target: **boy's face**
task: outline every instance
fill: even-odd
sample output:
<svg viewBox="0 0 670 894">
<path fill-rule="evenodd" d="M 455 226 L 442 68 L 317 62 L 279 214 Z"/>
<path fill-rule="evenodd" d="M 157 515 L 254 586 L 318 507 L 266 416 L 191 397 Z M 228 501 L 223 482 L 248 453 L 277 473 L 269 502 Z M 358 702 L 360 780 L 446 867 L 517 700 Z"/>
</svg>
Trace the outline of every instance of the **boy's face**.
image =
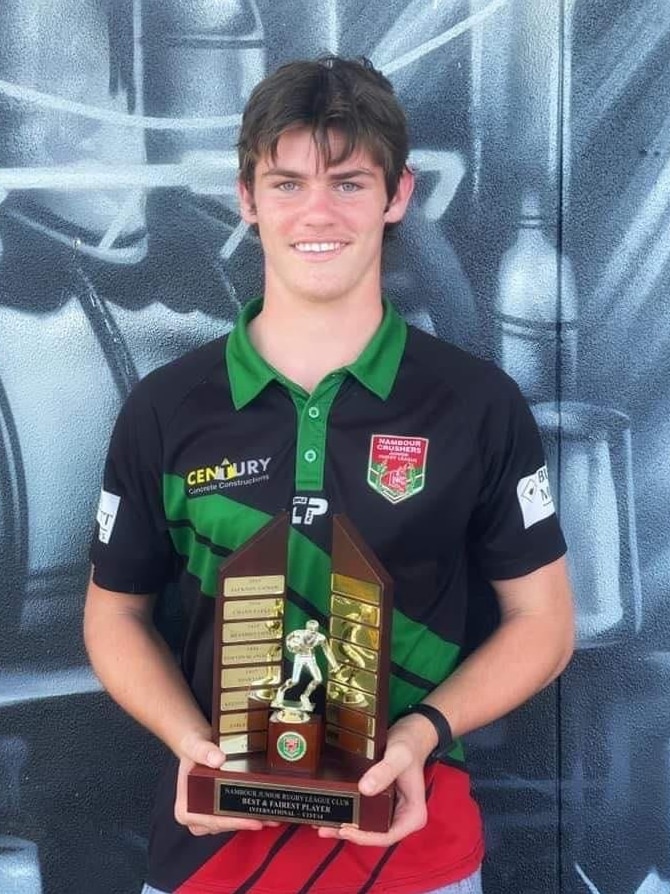
<svg viewBox="0 0 670 894">
<path fill-rule="evenodd" d="M 364 150 L 358 150 L 340 164 L 324 169 L 309 130 L 299 129 L 286 132 L 279 138 L 276 159 L 260 158 L 256 166 L 253 193 L 240 183 L 239 188 L 242 216 L 247 223 L 257 224 L 265 255 L 266 295 L 278 290 L 289 296 L 323 302 L 354 295 L 379 294 L 382 242 L 385 224 L 397 222 L 403 217 L 413 189 L 413 174 L 404 171 L 395 195 L 390 201 L 387 196 L 383 171 Z M 338 135 L 333 131 L 331 138 L 337 148 Z"/>
</svg>

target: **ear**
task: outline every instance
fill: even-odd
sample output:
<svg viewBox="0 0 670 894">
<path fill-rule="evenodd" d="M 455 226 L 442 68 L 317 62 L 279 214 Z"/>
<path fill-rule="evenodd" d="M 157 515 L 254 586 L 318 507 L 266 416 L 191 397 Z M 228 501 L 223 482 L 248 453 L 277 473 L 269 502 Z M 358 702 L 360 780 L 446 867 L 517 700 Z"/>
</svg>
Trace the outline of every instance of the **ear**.
<svg viewBox="0 0 670 894">
<path fill-rule="evenodd" d="M 396 223 L 403 219 L 414 189 L 415 181 L 414 173 L 406 165 L 400 177 L 396 191 L 392 199 L 387 204 L 384 215 L 384 219 L 386 223 Z"/>
<path fill-rule="evenodd" d="M 257 220 L 256 206 L 252 192 L 244 182 L 238 177 L 237 184 L 237 188 L 241 217 L 248 224 L 255 224 Z"/>
</svg>

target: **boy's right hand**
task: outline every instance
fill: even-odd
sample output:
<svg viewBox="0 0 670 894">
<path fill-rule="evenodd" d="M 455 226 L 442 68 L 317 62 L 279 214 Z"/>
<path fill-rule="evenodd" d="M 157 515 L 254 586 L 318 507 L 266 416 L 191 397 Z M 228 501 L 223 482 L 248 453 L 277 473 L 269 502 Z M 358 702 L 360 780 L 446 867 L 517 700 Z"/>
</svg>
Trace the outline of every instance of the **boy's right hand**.
<svg viewBox="0 0 670 894">
<path fill-rule="evenodd" d="M 174 813 L 177 822 L 187 827 L 192 834 L 198 836 L 223 833 L 240 830 L 259 830 L 266 826 L 277 826 L 279 823 L 250 819 L 190 813 L 187 809 L 187 779 L 189 771 L 197 764 L 219 769 L 225 762 L 225 754 L 209 740 L 199 735 L 192 735 L 182 742 L 180 750 L 181 755 L 178 772 Z"/>
</svg>

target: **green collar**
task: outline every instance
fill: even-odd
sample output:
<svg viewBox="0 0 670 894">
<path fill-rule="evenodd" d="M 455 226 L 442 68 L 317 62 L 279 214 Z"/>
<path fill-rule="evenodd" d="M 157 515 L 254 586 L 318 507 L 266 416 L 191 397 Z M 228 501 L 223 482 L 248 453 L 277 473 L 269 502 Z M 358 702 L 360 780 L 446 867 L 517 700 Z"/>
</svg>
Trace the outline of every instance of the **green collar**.
<svg viewBox="0 0 670 894">
<path fill-rule="evenodd" d="M 388 301 L 384 300 L 384 314 L 381 324 L 370 341 L 356 360 L 345 369 L 367 388 L 383 400 L 387 399 L 394 384 L 406 342 L 407 328 L 404 321 Z M 286 384 L 291 384 L 259 355 L 249 339 L 247 328 L 249 323 L 261 311 L 262 299 L 256 299 L 245 306 L 227 340 L 225 356 L 235 409 L 241 409 L 254 399 L 271 381 L 276 380 Z"/>
</svg>

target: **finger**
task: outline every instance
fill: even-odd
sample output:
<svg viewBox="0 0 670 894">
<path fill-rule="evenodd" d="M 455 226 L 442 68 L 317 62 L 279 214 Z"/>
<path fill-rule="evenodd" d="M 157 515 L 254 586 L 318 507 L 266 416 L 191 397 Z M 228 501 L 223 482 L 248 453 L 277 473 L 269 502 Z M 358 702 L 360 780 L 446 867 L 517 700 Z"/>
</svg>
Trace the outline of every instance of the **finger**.
<svg viewBox="0 0 670 894">
<path fill-rule="evenodd" d="M 396 843 L 424 826 L 426 822 L 425 807 L 414 805 L 411 807 L 407 806 L 397 811 L 390 829 L 386 833 L 362 831 L 353 825 L 344 825 L 340 828 L 338 837 L 342 840 L 349 841 L 358 845 L 365 846 L 387 847 Z"/>
<path fill-rule="evenodd" d="M 210 830 L 205 826 L 193 823 L 192 823 L 187 826 L 190 833 L 195 836 L 202 836 L 210 834 Z"/>
<path fill-rule="evenodd" d="M 361 793 L 368 796 L 377 794 L 392 784 L 405 769 L 410 765 L 412 757 L 409 751 L 402 745 L 388 747 L 384 756 L 381 761 L 371 767 L 359 780 L 359 789 Z"/>
<path fill-rule="evenodd" d="M 215 745 L 210 741 L 202 739 L 198 739 L 189 743 L 185 751 L 187 757 L 195 763 L 215 768 L 220 768 L 225 761 L 225 754 Z"/>
<path fill-rule="evenodd" d="M 369 846 L 387 847 L 424 827 L 427 820 L 427 809 L 425 801 L 425 789 L 423 773 L 420 768 L 414 767 L 404 772 L 398 780 L 398 797 L 391 827 L 384 833 L 362 831 L 352 824 L 343 824 L 337 831 L 337 837 L 360 845 Z"/>
<path fill-rule="evenodd" d="M 414 766 L 408 770 L 398 779 L 397 786 L 398 800 L 396 814 L 404 812 L 405 810 L 417 808 L 426 809 L 426 794 L 424 773 L 421 768 Z"/>
<path fill-rule="evenodd" d="M 395 843 L 400 839 L 395 837 L 395 833 L 390 829 L 385 833 L 363 831 L 352 825 L 343 825 L 338 831 L 338 838 L 344 841 L 348 841 L 358 845 L 365 846 L 387 847 Z"/>
<path fill-rule="evenodd" d="M 180 741 L 177 751 L 181 759 L 216 768 L 220 767 L 225 759 L 225 755 L 211 740 L 208 734 L 202 730 L 194 730 L 184 735 Z"/>
<path fill-rule="evenodd" d="M 386 833 L 381 833 L 365 832 L 355 829 L 342 829 L 337 837 L 341 840 L 350 842 L 359 846 L 375 847 L 386 848 L 396 843 L 401 839 L 397 837 L 390 832 Z"/>
<path fill-rule="evenodd" d="M 179 765 L 177 777 L 174 810 L 174 814 L 176 821 L 182 825 L 186 825 L 187 821 L 187 777 L 188 769 L 191 765 L 191 761 L 182 760 Z"/>
<path fill-rule="evenodd" d="M 313 826 L 317 831 L 317 833 L 320 838 L 331 839 L 335 839 L 340 838 L 340 832 L 339 828 L 329 827 L 323 827 Z"/>
<path fill-rule="evenodd" d="M 395 781 L 399 773 L 392 764 L 383 759 L 368 770 L 361 778 L 358 785 L 359 790 L 363 795 L 370 796 L 377 794 L 385 789 Z"/>
<path fill-rule="evenodd" d="M 193 834 L 198 836 L 222 834 L 227 832 L 244 830 L 251 831 L 260 831 L 263 827 L 263 822 L 256 820 L 249 820 L 241 818 L 217 818 L 215 819 L 195 814 L 187 815 L 187 820 L 186 825 Z"/>
</svg>

